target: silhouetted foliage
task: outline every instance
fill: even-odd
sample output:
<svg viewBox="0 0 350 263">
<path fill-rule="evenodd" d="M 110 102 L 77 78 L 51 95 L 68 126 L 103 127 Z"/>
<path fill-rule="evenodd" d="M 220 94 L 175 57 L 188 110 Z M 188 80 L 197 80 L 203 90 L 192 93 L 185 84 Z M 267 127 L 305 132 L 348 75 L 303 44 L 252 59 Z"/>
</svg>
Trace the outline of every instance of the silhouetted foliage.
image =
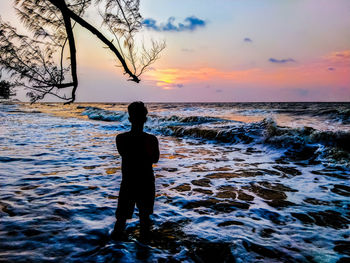
<svg viewBox="0 0 350 263">
<path fill-rule="evenodd" d="M 0 80 L 0 98 L 3 99 L 9 99 L 11 96 L 15 96 L 17 94 L 12 90 L 13 86 L 10 82 L 9 82 L 5 80 Z"/>
<path fill-rule="evenodd" d="M 33 102 L 42 99 L 48 94 L 55 96 L 69 103 L 75 101 L 75 95 L 78 84 L 76 50 L 74 27 L 78 24 L 96 36 L 117 57 L 118 65 L 123 68 L 124 74 L 128 75 L 131 81 L 139 82 L 141 74 L 158 58 L 160 53 L 165 47 L 165 42 L 151 41 L 151 46 L 148 50 L 143 43 L 138 53 L 135 36 L 142 26 L 142 17 L 139 12 L 139 0 L 14 0 L 14 6 L 22 23 L 31 33 L 27 35 L 20 34 L 14 27 L 0 19 L 0 65 L 9 72 L 17 85 L 22 86 L 30 90 L 27 94 Z M 88 8 L 95 4 L 94 9 L 98 9 L 103 21 L 102 28 L 98 29 L 87 21 L 84 16 Z M 104 28 L 108 30 L 113 37 L 109 39 L 101 33 Z M 71 88 L 70 95 L 65 92 L 66 88 Z M 69 46 L 69 53 L 65 50 Z M 67 54 L 68 58 L 64 59 Z"/>
</svg>

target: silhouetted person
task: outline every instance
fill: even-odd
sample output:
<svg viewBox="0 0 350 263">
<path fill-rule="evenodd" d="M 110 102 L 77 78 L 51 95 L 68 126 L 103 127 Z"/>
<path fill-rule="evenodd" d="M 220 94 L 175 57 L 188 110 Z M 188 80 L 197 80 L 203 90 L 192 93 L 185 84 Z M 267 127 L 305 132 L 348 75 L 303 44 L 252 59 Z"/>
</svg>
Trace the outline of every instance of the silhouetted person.
<svg viewBox="0 0 350 263">
<path fill-rule="evenodd" d="M 153 212 L 154 201 L 155 197 L 155 183 L 152 164 L 158 162 L 159 156 L 158 139 L 154 136 L 143 132 L 143 126 L 147 119 L 146 115 L 148 111 L 142 102 L 133 102 L 128 106 L 129 120 L 132 126 L 130 131 L 120 134 L 116 138 L 116 143 L 118 151 L 122 158 L 122 181 L 121 183 L 116 214 L 117 221 L 112 234 L 113 238 L 121 238 L 125 229 L 126 220 L 131 218 L 136 204 L 139 210 L 140 226 L 140 233 L 141 237 L 147 238 L 150 230 L 150 216 Z"/>
</svg>

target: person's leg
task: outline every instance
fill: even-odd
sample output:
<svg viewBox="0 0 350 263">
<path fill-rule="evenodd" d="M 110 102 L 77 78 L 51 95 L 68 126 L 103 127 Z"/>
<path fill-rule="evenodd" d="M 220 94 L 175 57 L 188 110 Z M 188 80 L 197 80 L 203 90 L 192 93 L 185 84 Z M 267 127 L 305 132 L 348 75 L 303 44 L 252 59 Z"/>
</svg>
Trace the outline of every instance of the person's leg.
<svg viewBox="0 0 350 263">
<path fill-rule="evenodd" d="M 140 226 L 140 235 L 142 239 L 148 240 L 150 237 L 151 221 L 150 216 L 153 212 L 154 203 L 155 197 L 155 188 L 154 181 L 150 181 L 144 183 L 142 188 L 140 189 L 139 194 L 136 201 L 136 204 L 139 210 Z"/>
<path fill-rule="evenodd" d="M 135 202 L 128 194 L 129 193 L 125 191 L 125 187 L 121 187 L 120 193 L 119 195 L 118 206 L 115 213 L 116 221 L 113 232 L 112 233 L 112 237 L 115 239 L 124 239 L 126 236 L 124 232 L 126 225 L 126 223 L 127 219 L 131 218 L 134 210 Z"/>
<path fill-rule="evenodd" d="M 140 237 L 144 239 L 148 239 L 150 236 L 151 220 L 149 214 L 144 214 L 140 213 Z"/>
<path fill-rule="evenodd" d="M 127 237 L 124 231 L 125 230 L 126 222 L 127 219 L 124 217 L 119 217 L 116 222 L 114 226 L 114 229 L 111 235 L 114 240 L 125 240 Z"/>
<path fill-rule="evenodd" d="M 120 233 L 124 231 L 125 229 L 127 218 L 125 217 L 118 217 L 114 227 L 114 232 Z"/>
</svg>

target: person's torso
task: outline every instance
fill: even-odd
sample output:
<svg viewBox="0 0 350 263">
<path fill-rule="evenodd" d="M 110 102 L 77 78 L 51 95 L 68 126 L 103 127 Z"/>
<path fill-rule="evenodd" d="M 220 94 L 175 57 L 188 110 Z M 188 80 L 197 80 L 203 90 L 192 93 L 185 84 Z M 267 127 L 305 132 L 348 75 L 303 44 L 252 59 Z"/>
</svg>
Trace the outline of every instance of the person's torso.
<svg viewBox="0 0 350 263">
<path fill-rule="evenodd" d="M 122 135 L 122 141 L 125 153 L 122 156 L 122 170 L 123 180 L 129 181 L 148 182 L 154 180 L 152 164 L 152 161 L 149 153 L 151 145 L 152 135 L 146 134 L 148 133 L 134 134 L 129 132 Z"/>
</svg>

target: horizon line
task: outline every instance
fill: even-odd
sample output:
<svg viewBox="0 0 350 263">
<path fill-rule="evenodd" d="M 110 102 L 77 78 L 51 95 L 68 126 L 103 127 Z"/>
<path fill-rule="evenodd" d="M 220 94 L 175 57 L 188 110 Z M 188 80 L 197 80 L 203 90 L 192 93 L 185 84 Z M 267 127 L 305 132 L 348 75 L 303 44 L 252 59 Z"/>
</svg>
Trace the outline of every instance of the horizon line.
<svg viewBox="0 0 350 263">
<path fill-rule="evenodd" d="M 145 103 L 165 104 L 166 103 L 186 103 L 190 104 L 190 103 L 194 104 L 213 103 L 217 104 L 218 103 L 226 104 L 233 103 L 350 103 L 350 99 L 349 101 L 227 101 L 223 102 L 217 101 L 157 101 L 149 101 L 135 100 L 132 100 L 128 101 L 123 101 L 109 102 L 97 101 L 99 102 L 93 101 L 86 101 L 82 102 L 78 101 L 73 102 L 70 104 L 85 104 L 89 103 L 102 104 L 126 104 L 135 101 L 141 101 Z M 49 102 L 47 101 L 38 101 L 33 103 L 33 104 L 38 103 L 60 103 L 64 104 L 66 102 L 62 101 Z M 7 101 L 0 101 L 0 103 L 4 102 L 21 103 L 30 103 L 32 102 L 17 101 L 13 101 L 9 100 Z"/>
</svg>

